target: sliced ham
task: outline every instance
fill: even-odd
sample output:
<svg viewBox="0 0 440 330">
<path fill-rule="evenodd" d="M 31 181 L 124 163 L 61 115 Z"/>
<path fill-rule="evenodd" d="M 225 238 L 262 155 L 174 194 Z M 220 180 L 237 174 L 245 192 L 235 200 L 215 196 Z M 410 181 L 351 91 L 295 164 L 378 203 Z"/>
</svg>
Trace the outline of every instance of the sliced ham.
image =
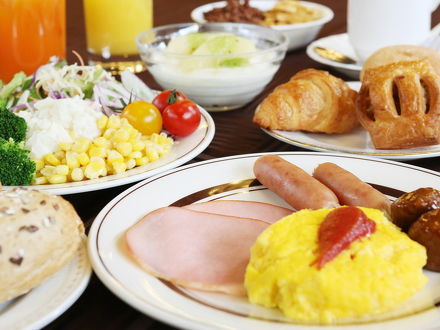
<svg viewBox="0 0 440 330">
<path fill-rule="evenodd" d="M 243 285 L 245 270 L 249 260 L 250 248 L 255 242 L 258 235 L 269 225 L 260 220 L 214 214 L 175 207 L 164 207 L 149 213 L 126 232 L 126 242 L 128 249 L 137 262 L 148 272 L 155 276 L 192 289 L 215 291 L 235 295 L 245 295 L 245 290 Z"/>
<path fill-rule="evenodd" d="M 228 200 L 217 200 L 213 201 L 191 204 L 183 207 L 195 211 L 212 213 L 230 216 L 242 217 L 246 218 L 257 219 L 271 224 L 286 216 L 291 214 L 294 210 L 267 203 L 250 201 Z"/>
</svg>

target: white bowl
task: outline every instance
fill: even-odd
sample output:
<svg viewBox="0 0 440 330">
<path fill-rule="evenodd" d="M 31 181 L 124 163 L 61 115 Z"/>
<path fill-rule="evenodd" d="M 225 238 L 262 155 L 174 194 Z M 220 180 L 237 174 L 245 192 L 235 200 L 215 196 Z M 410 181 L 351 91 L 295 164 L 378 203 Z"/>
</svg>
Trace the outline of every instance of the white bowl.
<svg viewBox="0 0 440 330">
<path fill-rule="evenodd" d="M 315 39 L 323 26 L 325 24 L 332 20 L 334 16 L 333 10 L 323 5 L 306 1 L 300 1 L 301 4 L 307 7 L 320 10 L 323 12 L 323 17 L 317 20 L 308 22 L 285 25 L 277 25 L 271 26 L 272 29 L 283 32 L 289 38 L 288 51 L 300 48 L 308 44 Z M 192 20 L 198 23 L 204 23 L 208 22 L 204 18 L 204 12 L 210 11 L 214 8 L 218 8 L 226 6 L 227 1 L 220 1 L 203 5 L 196 8 L 191 12 L 191 16 Z M 279 0 L 251 0 L 249 5 L 263 11 L 267 11 L 273 8 L 278 1 Z"/>
<path fill-rule="evenodd" d="M 272 79 L 284 58 L 287 48 L 288 39 L 284 34 L 269 28 L 253 24 L 231 23 L 184 23 L 157 27 L 142 33 L 136 39 L 138 50 L 149 71 L 161 87 L 165 89 L 177 89 L 183 91 L 188 97 L 202 106 L 209 111 L 219 111 L 230 110 L 242 107 L 256 97 Z M 251 40 L 255 43 L 257 50 L 253 52 L 223 55 L 201 55 L 172 53 L 166 50 L 168 43 L 176 36 L 189 34 L 195 32 L 218 32 L 234 34 Z M 237 66 L 225 67 L 210 66 L 211 61 L 225 61 L 238 58 L 245 59 L 245 64 Z"/>
</svg>

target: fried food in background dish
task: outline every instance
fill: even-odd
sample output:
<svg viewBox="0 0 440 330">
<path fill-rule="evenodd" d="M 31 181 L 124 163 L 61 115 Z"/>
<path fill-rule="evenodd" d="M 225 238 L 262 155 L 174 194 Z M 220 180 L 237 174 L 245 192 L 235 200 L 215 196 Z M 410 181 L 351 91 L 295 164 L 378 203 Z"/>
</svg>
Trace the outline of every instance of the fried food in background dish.
<svg viewBox="0 0 440 330">
<path fill-rule="evenodd" d="M 365 70 L 360 91 L 357 99 L 356 110 L 360 123 L 369 133 L 376 149 L 401 149 L 428 146 L 440 143 L 440 78 L 426 59 L 418 61 L 398 62 Z"/>
<path fill-rule="evenodd" d="M 68 263 L 74 257 L 83 239 L 84 233 L 83 223 L 70 203 L 61 197 L 40 191 L 17 188 L 12 190 L 0 192 L 0 303 L 26 293 L 54 274 Z"/>
<path fill-rule="evenodd" d="M 263 20 L 265 16 L 264 16 L 263 12 L 256 8 L 250 6 L 249 0 L 243 0 L 243 4 L 241 0 L 227 0 L 227 3 L 225 7 L 215 8 L 203 14 L 205 19 L 209 22 L 228 22 L 245 23 L 249 23 L 260 24 Z"/>
<path fill-rule="evenodd" d="M 363 64 L 360 76 L 361 80 L 362 80 L 365 70 L 374 67 L 386 65 L 392 63 L 404 61 L 417 61 L 426 58 L 433 68 L 436 73 L 440 75 L 440 52 L 434 49 L 422 46 L 410 45 L 398 45 L 394 46 L 390 46 L 382 48 L 373 53 Z"/>
<path fill-rule="evenodd" d="M 302 210 L 284 218 L 264 230 L 251 249 L 251 257 L 246 271 L 245 284 L 250 302 L 271 308 L 279 307 L 286 316 L 295 320 L 325 324 L 334 323 L 344 320 L 380 314 L 393 309 L 419 291 L 425 284 L 427 280 L 421 269 L 426 264 L 426 251 L 424 247 L 413 241 L 397 227 L 389 221 L 381 211 L 368 208 L 360 208 L 367 217 L 376 223 L 376 231 L 370 235 L 354 242 L 320 269 L 311 264 L 316 260 L 318 244 L 318 232 L 321 224 L 332 209 L 310 210 Z"/>
<path fill-rule="evenodd" d="M 257 108 L 253 118 L 253 122 L 263 128 L 291 131 L 304 130 L 302 131 L 329 133 L 346 133 L 358 126 L 358 122 L 355 110 L 355 101 L 357 93 L 353 90 L 342 80 L 325 71 L 313 69 L 306 69 L 295 74 L 290 81 L 275 88 L 273 92 L 268 95 Z"/>
<path fill-rule="evenodd" d="M 302 23 L 312 21 L 319 19 L 323 16 L 323 13 L 319 10 L 301 5 L 300 1 L 294 0 L 279 0 L 276 4 L 271 10 L 264 12 L 264 20 L 261 24 L 266 26 L 281 25 L 287 25 L 291 24 Z"/>
<path fill-rule="evenodd" d="M 323 16 L 322 12 L 314 8 L 310 8 L 302 5 L 298 0 L 281 0 L 277 2 L 273 8 L 265 12 L 253 7 L 249 4 L 249 0 L 227 0 L 226 6 L 213 9 L 204 13 L 203 15 L 205 20 L 209 22 L 227 22 L 250 23 L 258 24 L 267 26 L 280 25 L 287 25 L 307 22 L 319 19 Z"/>
</svg>

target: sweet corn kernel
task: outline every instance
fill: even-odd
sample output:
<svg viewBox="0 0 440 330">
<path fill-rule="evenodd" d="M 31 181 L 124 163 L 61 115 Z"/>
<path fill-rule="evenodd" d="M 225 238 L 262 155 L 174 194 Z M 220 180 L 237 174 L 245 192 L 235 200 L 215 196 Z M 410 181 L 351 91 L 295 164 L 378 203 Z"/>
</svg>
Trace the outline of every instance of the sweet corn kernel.
<svg viewBox="0 0 440 330">
<path fill-rule="evenodd" d="M 93 179 L 97 178 L 103 174 L 106 169 L 104 164 L 98 161 L 92 161 L 88 163 L 84 170 L 84 174 L 86 178 Z"/>
<path fill-rule="evenodd" d="M 58 184 L 67 182 L 67 176 L 65 175 L 56 174 L 47 178 L 48 182 L 52 184 Z"/>
<path fill-rule="evenodd" d="M 110 141 L 108 141 L 105 137 L 101 136 L 99 137 L 98 137 L 93 140 L 93 144 L 98 147 L 107 148 L 110 146 Z"/>
<path fill-rule="evenodd" d="M 136 158 L 141 158 L 143 156 L 142 152 L 139 151 L 136 151 L 132 152 L 129 156 L 129 158 L 138 159 Z"/>
<path fill-rule="evenodd" d="M 33 183 L 37 185 L 40 185 L 48 183 L 47 178 L 44 176 L 40 176 L 35 178 Z"/>
<path fill-rule="evenodd" d="M 45 165 L 40 171 L 41 174 L 46 177 L 49 177 L 56 174 L 55 166 L 47 165 Z"/>
<path fill-rule="evenodd" d="M 65 151 L 61 150 L 57 150 L 59 151 L 56 151 L 53 153 L 55 157 L 59 159 L 61 162 L 64 158 L 65 160 Z"/>
<path fill-rule="evenodd" d="M 53 154 L 47 154 L 44 156 L 44 160 L 47 164 L 55 166 L 60 164 L 60 160 Z"/>
<path fill-rule="evenodd" d="M 159 135 L 156 133 L 152 133 L 154 134 L 151 134 L 150 138 L 149 138 L 152 143 L 157 144 L 159 143 Z"/>
<path fill-rule="evenodd" d="M 138 158 L 135 159 L 136 163 L 137 166 L 141 166 L 146 164 L 149 163 L 149 158 L 146 156 Z"/>
<path fill-rule="evenodd" d="M 92 156 L 91 158 L 90 156 L 90 162 L 98 162 L 102 164 L 105 164 L 105 162 L 104 158 L 96 156 Z"/>
<path fill-rule="evenodd" d="M 132 147 L 131 143 L 127 142 L 120 142 L 115 145 L 116 149 L 121 155 L 126 156 L 130 155 L 132 151 Z"/>
<path fill-rule="evenodd" d="M 127 128 L 123 127 L 115 131 L 113 135 L 113 140 L 116 142 L 125 142 L 129 140 L 130 136 L 129 130 Z"/>
<path fill-rule="evenodd" d="M 41 159 L 35 159 L 37 158 L 31 160 L 35 163 L 36 168 L 36 172 L 37 171 L 41 170 L 44 166 L 44 161 Z"/>
<path fill-rule="evenodd" d="M 113 162 L 112 163 L 112 172 L 115 174 L 119 174 L 124 172 L 127 170 L 127 166 L 125 162 L 122 160 L 117 160 Z"/>
<path fill-rule="evenodd" d="M 121 160 L 125 159 L 123 157 L 118 151 L 114 150 L 110 150 L 108 153 L 107 157 L 107 161 L 110 163 L 111 163 L 117 160 Z"/>
<path fill-rule="evenodd" d="M 80 181 L 84 179 L 84 173 L 82 169 L 80 168 L 75 168 L 71 170 L 70 177 L 72 181 Z"/>
<path fill-rule="evenodd" d="M 103 165 L 104 167 L 100 175 L 103 176 L 107 176 L 108 172 L 108 169 L 106 165 L 105 164 Z"/>
<path fill-rule="evenodd" d="M 126 160 L 127 169 L 131 169 L 135 167 L 136 165 L 136 160 L 134 159 L 130 159 Z"/>
<path fill-rule="evenodd" d="M 112 139 L 114 134 L 116 130 L 117 129 L 111 128 L 107 128 L 109 129 L 106 129 L 103 135 L 103 137 L 110 140 Z"/>
<path fill-rule="evenodd" d="M 118 116 L 113 115 L 108 118 L 107 126 L 105 127 L 110 128 L 118 129 L 121 125 L 120 117 Z"/>
<path fill-rule="evenodd" d="M 108 117 L 104 115 L 99 118 L 98 117 L 97 124 L 98 128 L 102 131 L 103 130 L 106 128 L 108 121 Z"/>
<path fill-rule="evenodd" d="M 77 157 L 78 157 L 78 153 L 70 151 L 67 151 L 65 156 L 66 164 L 70 169 L 76 168 L 80 166 L 80 164 Z"/>
<path fill-rule="evenodd" d="M 89 163 L 90 159 L 88 155 L 86 154 L 88 153 L 82 152 L 78 154 L 77 158 L 79 162 L 79 163 L 81 166 L 85 166 Z"/>
<path fill-rule="evenodd" d="M 139 138 L 141 135 L 141 133 L 133 127 L 130 127 L 129 130 L 130 138 Z"/>
<path fill-rule="evenodd" d="M 146 155 L 148 158 L 150 162 L 157 161 L 155 160 L 159 159 L 159 155 L 157 151 L 153 149 L 147 149 L 146 151 Z"/>
<path fill-rule="evenodd" d="M 57 144 L 59 145 L 57 146 L 61 149 L 59 150 L 67 151 L 71 150 L 72 144 L 71 142 L 61 142 Z"/>
<path fill-rule="evenodd" d="M 127 119 L 123 117 L 121 118 L 120 116 L 121 127 L 132 127 L 131 125 Z"/>
<path fill-rule="evenodd" d="M 71 150 L 79 153 L 86 152 L 89 148 L 91 142 L 89 139 L 82 137 L 76 139 L 75 140 L 72 145 Z"/>
<path fill-rule="evenodd" d="M 96 156 L 99 157 L 106 157 L 107 153 L 107 149 L 103 147 L 99 147 L 95 146 L 92 145 L 89 149 L 88 152 L 89 156 L 92 157 Z"/>
<path fill-rule="evenodd" d="M 58 175 L 62 175 L 67 176 L 69 172 L 69 167 L 66 165 L 57 165 L 55 168 L 55 173 Z"/>
<path fill-rule="evenodd" d="M 145 143 L 138 139 L 132 138 L 127 142 L 131 143 L 133 152 L 140 151 L 142 151 L 145 147 Z"/>
</svg>

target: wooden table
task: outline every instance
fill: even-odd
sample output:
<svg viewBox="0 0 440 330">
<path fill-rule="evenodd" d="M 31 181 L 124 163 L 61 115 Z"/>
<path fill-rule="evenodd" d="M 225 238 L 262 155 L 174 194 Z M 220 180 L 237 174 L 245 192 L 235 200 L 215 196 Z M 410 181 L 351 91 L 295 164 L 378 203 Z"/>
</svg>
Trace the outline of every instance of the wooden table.
<svg viewBox="0 0 440 330">
<path fill-rule="evenodd" d="M 272 81 L 262 93 L 249 104 L 242 109 L 221 113 L 211 113 L 216 125 L 216 134 L 210 146 L 193 161 L 200 161 L 220 157 L 248 153 L 276 151 L 296 151 L 302 149 L 278 141 L 264 133 L 252 123 L 251 119 L 257 105 L 274 87 L 288 80 L 293 74 L 302 69 L 311 68 L 324 69 L 346 80 L 350 79 L 310 59 L 305 53 L 305 49 L 300 49 L 287 54 L 280 69 Z M 114 295 L 93 275 L 87 288 L 83 294 L 72 307 L 57 319 L 45 328 L 48 329 L 174 329 L 135 310 Z M 121 187 L 74 195 L 65 196 L 76 208 L 88 228 L 99 211 L 115 196 L 130 186 L 126 185 Z M 196 0 L 154 0 L 154 26 L 190 21 L 190 13 L 192 9 L 210 1 Z M 83 58 L 87 58 L 84 31 L 84 24 L 81 0 L 67 0 L 67 13 L 68 51 L 76 50 Z M 314 0 L 333 9 L 335 16 L 333 20 L 324 26 L 319 37 L 346 32 L 346 1 L 328 0 Z M 439 158 L 409 161 L 409 163 L 438 171 L 440 171 L 440 165 Z M 152 88 L 160 89 L 147 71 L 139 76 Z M 440 13 L 438 9 L 433 16 L 433 23 L 440 22 Z M 67 58 L 71 63 L 75 61 L 75 57 L 70 53 Z"/>
</svg>

